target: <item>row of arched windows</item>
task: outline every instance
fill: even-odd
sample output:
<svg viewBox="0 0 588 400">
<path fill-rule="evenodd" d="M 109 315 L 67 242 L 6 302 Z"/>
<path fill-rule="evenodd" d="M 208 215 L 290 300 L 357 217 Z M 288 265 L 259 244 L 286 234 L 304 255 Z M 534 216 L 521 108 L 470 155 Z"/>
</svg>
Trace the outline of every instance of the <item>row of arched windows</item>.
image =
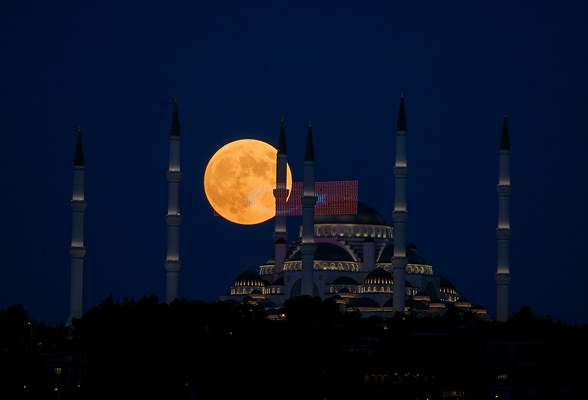
<svg viewBox="0 0 588 400">
<path fill-rule="evenodd" d="M 386 226 L 372 225 L 344 225 L 338 224 L 336 225 L 319 225 L 315 226 L 315 236 L 320 237 L 335 237 L 339 236 L 354 237 L 367 237 L 387 239 L 392 238 L 392 229 Z"/>
</svg>

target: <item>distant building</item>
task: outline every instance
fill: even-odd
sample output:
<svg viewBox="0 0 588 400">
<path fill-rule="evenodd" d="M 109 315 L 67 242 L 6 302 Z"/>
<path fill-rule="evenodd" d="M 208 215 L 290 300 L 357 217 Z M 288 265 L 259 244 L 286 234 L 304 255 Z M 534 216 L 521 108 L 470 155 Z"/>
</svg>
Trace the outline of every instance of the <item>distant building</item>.
<svg viewBox="0 0 588 400">
<path fill-rule="evenodd" d="M 450 308 L 468 311 L 482 318 L 489 318 L 485 308 L 472 303 L 446 278 L 436 273 L 432 266 L 417 250 L 416 244 L 406 244 L 406 225 L 408 212 L 406 190 L 408 167 L 406 152 L 407 131 L 404 99 L 401 97 L 396 136 L 396 156 L 394 168 L 395 195 L 393 211 L 393 224 L 388 224 L 381 214 L 365 203 L 358 202 L 356 215 L 314 215 L 314 150 L 310 125 L 306 146 L 303 202 L 303 222 L 297 239 L 289 242 L 286 230 L 286 215 L 279 210 L 284 210 L 287 196 L 285 172 L 287 157 L 284 121 L 282 119 L 278 148 L 276 190 L 276 220 L 274 234 L 275 256 L 259 267 L 259 271 L 249 270 L 239 274 L 222 300 L 253 301 L 270 309 L 280 307 L 289 298 L 311 293 L 310 288 L 304 289 L 306 279 L 312 279 L 312 295 L 327 299 L 332 298 L 346 310 L 356 310 L 365 316 L 392 316 L 397 310 L 424 316 L 446 313 Z M 507 315 L 508 311 L 507 287 L 500 265 L 506 263 L 507 255 L 499 250 L 498 299 Z M 508 237 L 503 233 L 508 203 L 503 194 L 500 204 L 499 247 L 506 248 Z M 504 142 L 509 140 L 505 120 L 500 149 L 501 161 L 500 182 L 507 182 L 508 171 L 504 160 L 506 152 Z M 499 184 L 499 193 L 506 192 Z"/>
</svg>

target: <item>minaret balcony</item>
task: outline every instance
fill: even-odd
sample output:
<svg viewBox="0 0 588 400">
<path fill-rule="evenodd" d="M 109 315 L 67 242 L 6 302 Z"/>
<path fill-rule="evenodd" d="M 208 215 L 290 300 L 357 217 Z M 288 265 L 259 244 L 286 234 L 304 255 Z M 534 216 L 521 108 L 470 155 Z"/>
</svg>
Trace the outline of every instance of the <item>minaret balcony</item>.
<svg viewBox="0 0 588 400">
<path fill-rule="evenodd" d="M 69 252 L 71 257 L 76 258 L 82 258 L 85 256 L 86 252 L 86 251 L 85 247 L 81 246 L 76 246 L 72 245 L 70 248 Z"/>
<path fill-rule="evenodd" d="M 496 236 L 497 240 L 510 240 L 511 236 L 510 228 L 498 228 L 496 231 Z"/>
<path fill-rule="evenodd" d="M 408 175 L 408 167 L 405 165 L 396 165 L 395 167 L 394 165 L 393 171 L 394 177 L 402 178 L 406 178 Z"/>
<path fill-rule="evenodd" d="M 165 263 L 165 270 L 168 272 L 178 272 L 181 270 L 181 266 L 180 261 L 176 259 L 177 260 L 166 260 Z"/>
<path fill-rule="evenodd" d="M 406 222 L 408 218 L 408 211 L 405 209 L 401 210 L 394 210 L 393 213 L 393 219 L 394 223 L 399 222 Z"/>
<path fill-rule="evenodd" d="M 511 188 L 510 183 L 506 184 L 507 183 L 499 183 L 497 186 L 497 191 L 499 195 L 499 196 L 504 197 L 502 196 L 507 196 L 511 194 Z"/>
<path fill-rule="evenodd" d="M 166 221 L 167 225 L 172 226 L 179 226 L 181 223 L 181 215 L 178 213 L 174 214 L 167 214 L 166 217 Z"/>
<path fill-rule="evenodd" d="M 511 282 L 511 274 L 509 273 L 497 273 L 496 276 L 496 283 L 499 285 L 509 285 Z"/>
<path fill-rule="evenodd" d="M 182 181 L 181 180 L 181 171 L 177 170 L 168 170 L 167 173 L 167 181 L 170 182 L 174 183 Z"/>
<path fill-rule="evenodd" d="M 77 212 L 81 212 L 85 210 L 86 206 L 86 203 L 84 199 L 72 199 L 70 202 L 71 206 L 73 211 Z"/>
</svg>

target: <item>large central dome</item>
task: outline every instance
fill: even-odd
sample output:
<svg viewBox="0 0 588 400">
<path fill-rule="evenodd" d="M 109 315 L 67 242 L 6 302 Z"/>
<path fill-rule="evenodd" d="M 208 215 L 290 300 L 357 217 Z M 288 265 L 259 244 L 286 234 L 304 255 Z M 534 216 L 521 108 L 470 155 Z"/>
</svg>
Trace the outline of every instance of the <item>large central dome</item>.
<svg viewBox="0 0 588 400">
<path fill-rule="evenodd" d="M 370 225 L 387 225 L 385 220 L 375 209 L 360 201 L 358 201 L 357 215 L 315 215 L 314 224 L 347 224 Z"/>
</svg>

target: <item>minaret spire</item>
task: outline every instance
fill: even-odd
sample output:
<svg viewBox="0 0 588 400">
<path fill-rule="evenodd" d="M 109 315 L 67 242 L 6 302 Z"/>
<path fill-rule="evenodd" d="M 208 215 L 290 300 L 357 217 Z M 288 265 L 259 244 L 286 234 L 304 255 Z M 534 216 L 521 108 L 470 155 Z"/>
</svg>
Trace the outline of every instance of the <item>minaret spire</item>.
<svg viewBox="0 0 588 400">
<path fill-rule="evenodd" d="M 173 102 L 173 107 L 172 120 L 170 130 L 170 136 L 180 136 L 180 127 L 178 110 L 177 103 L 176 99 L 174 97 Z"/>
<path fill-rule="evenodd" d="M 397 120 L 397 131 L 402 131 L 406 132 L 407 130 L 405 107 L 404 95 L 402 94 L 401 93 L 399 108 Z"/>
<path fill-rule="evenodd" d="M 408 216 L 407 199 L 406 190 L 408 173 L 407 154 L 407 129 L 404 96 L 400 96 L 400 102 L 397 121 L 396 140 L 396 153 L 394 169 L 395 200 L 393 213 L 394 235 L 394 252 L 392 260 L 393 278 L 394 283 L 393 296 L 393 307 L 396 312 L 404 312 L 405 306 L 405 274 L 407 262 L 406 251 L 406 227 Z"/>
<path fill-rule="evenodd" d="M 313 279 L 314 269 L 314 253 L 315 249 L 314 234 L 314 208 L 316 203 L 315 188 L 315 162 L 313 140 L 312 126 L 309 121 L 307 132 L 306 147 L 304 163 L 304 171 L 303 194 L 302 198 L 303 218 L 302 246 L 301 250 L 302 256 L 302 277 L 301 294 L 314 296 L 314 283 Z"/>
<path fill-rule="evenodd" d="M 83 311 L 83 280 L 84 258 L 86 251 L 84 244 L 84 214 L 86 206 L 84 185 L 85 171 L 85 164 L 82 141 L 82 133 L 80 128 L 78 128 L 73 164 L 73 184 L 72 197 L 70 202 L 72 209 L 72 233 L 70 247 L 71 266 L 70 269 L 70 310 L 68 319 L 66 324 L 69 326 L 74 318 L 81 318 Z"/>
<path fill-rule="evenodd" d="M 282 273 L 287 250 L 287 236 L 286 213 L 286 201 L 288 196 L 287 181 L 287 151 L 285 131 L 285 122 L 282 116 L 280 123 L 280 128 L 278 148 L 276 159 L 276 186 L 274 190 L 274 195 L 276 203 L 275 210 L 275 225 L 273 238 L 274 242 L 274 256 L 275 266 L 274 273 Z"/>
<path fill-rule="evenodd" d="M 76 144 L 74 158 L 74 166 L 84 166 L 85 162 L 84 160 L 84 156 L 82 140 L 82 134 L 81 129 L 82 128 L 78 127 L 76 138 Z"/>
<path fill-rule="evenodd" d="M 314 162 L 314 151 L 313 140 L 312 125 L 311 121 L 309 121 L 307 131 L 307 136 L 305 152 L 305 162 Z"/>
<path fill-rule="evenodd" d="M 497 321 L 506 321 L 509 316 L 509 288 L 511 280 L 509 257 L 510 251 L 510 217 L 509 213 L 510 203 L 511 184 L 510 177 L 510 142 L 507 116 L 504 116 L 502 124 L 502 134 L 499 149 L 499 179 L 497 187 L 498 197 L 498 221 L 496 233 L 497 235 L 497 270 L 496 274 L 497 296 L 497 304 L 496 317 Z"/>
<path fill-rule="evenodd" d="M 179 245 L 179 237 L 181 220 L 181 216 L 179 200 L 179 192 L 181 177 L 180 152 L 180 127 L 177 103 L 174 98 L 173 105 L 173 109 L 169 139 L 169 161 L 167 173 L 168 191 L 168 205 L 166 217 L 167 233 L 167 252 L 165 261 L 166 283 L 166 288 L 165 299 L 168 304 L 178 297 L 179 283 L 179 275 L 181 268 Z"/>
<path fill-rule="evenodd" d="M 510 141 L 509 137 L 508 120 L 506 114 L 503 118 L 502 127 L 502 132 L 500 145 L 499 149 L 502 150 L 510 150 Z"/>
<path fill-rule="evenodd" d="M 285 121 L 284 116 L 282 116 L 280 122 L 279 142 L 278 143 L 278 154 L 287 154 L 287 149 L 285 131 Z"/>
</svg>

